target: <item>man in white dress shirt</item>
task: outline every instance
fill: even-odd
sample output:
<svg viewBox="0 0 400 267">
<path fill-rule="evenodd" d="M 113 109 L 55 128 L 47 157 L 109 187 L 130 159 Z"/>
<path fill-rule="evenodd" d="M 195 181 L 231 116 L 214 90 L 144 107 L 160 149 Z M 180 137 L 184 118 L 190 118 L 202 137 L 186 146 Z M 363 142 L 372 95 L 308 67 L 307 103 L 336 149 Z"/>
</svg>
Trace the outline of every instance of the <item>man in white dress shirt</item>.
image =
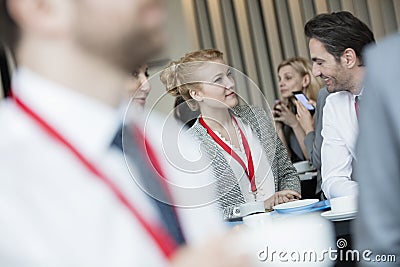
<svg viewBox="0 0 400 267">
<path fill-rule="evenodd" d="M 161 0 L 127 0 L 123 1 L 93 0 L 72 1 L 68 0 L 0 0 L 0 40 L 13 48 L 18 65 L 13 81 L 13 98 L 3 102 L 0 107 L 0 266 L 218 266 L 241 266 L 248 259 L 226 243 L 233 242 L 225 237 L 219 237 L 215 240 L 206 241 L 212 234 L 220 232 L 222 228 L 217 218 L 213 216 L 215 209 L 203 202 L 211 198 L 195 199 L 187 203 L 185 196 L 173 194 L 173 198 L 183 206 L 175 209 L 187 245 L 168 255 L 161 247 L 168 246 L 160 236 L 162 219 L 151 198 L 146 195 L 130 176 L 137 177 L 140 169 L 134 162 L 128 171 L 124 157 L 120 150 L 111 144 L 122 122 L 118 107 L 126 96 L 125 83 L 131 72 L 161 48 L 164 41 L 164 11 Z M 182 186 L 195 187 L 210 183 L 207 173 L 188 174 L 167 163 L 164 157 L 159 156 L 160 165 L 167 177 L 173 177 L 173 184 L 186 183 Z M 157 155 L 163 155 L 163 145 L 159 133 L 160 121 L 150 121 L 148 137 Z M 198 157 L 194 150 L 186 156 L 189 161 Z M 182 142 L 188 146 L 190 141 L 182 137 Z"/>
<path fill-rule="evenodd" d="M 343 12 L 328 14 L 320 14 L 306 23 L 305 32 L 309 40 L 310 53 L 313 63 L 313 74 L 325 80 L 326 87 L 331 94 L 327 98 L 323 113 L 323 123 L 322 132 L 323 140 L 321 154 L 322 189 L 327 199 L 348 195 L 357 195 L 358 183 L 352 179 L 352 162 L 356 160 L 355 147 L 358 131 L 358 98 L 362 93 L 362 83 L 365 67 L 363 63 L 362 52 L 365 46 L 375 41 L 372 31 L 365 24 L 348 12 Z"/>
</svg>

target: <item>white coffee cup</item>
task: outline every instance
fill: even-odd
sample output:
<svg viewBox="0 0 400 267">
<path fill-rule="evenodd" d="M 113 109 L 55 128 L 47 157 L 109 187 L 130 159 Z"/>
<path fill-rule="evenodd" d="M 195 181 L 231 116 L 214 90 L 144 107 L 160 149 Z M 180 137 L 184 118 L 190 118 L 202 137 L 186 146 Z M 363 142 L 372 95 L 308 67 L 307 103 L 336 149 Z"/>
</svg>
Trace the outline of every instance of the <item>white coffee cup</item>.
<svg viewBox="0 0 400 267">
<path fill-rule="evenodd" d="M 261 224 L 266 225 L 270 223 L 272 223 L 272 217 L 270 213 L 257 213 L 259 214 L 254 214 L 243 217 L 243 223 L 248 226 L 252 227 L 253 226 L 257 226 Z"/>
<path fill-rule="evenodd" d="M 265 212 L 265 208 L 263 200 L 258 202 L 248 202 L 240 205 L 240 216 L 244 217 L 245 216 L 252 214 L 261 212 Z"/>
<path fill-rule="evenodd" d="M 328 267 L 333 265 L 332 259 L 326 255 L 327 248 L 335 246 L 335 238 L 333 225 L 327 220 L 321 217 L 319 213 L 312 212 L 310 213 L 292 215 L 267 213 L 250 215 L 243 218 L 244 223 L 247 227 L 242 228 L 245 232 L 239 245 L 243 245 L 248 252 L 252 261 L 250 266 L 254 267 L 258 266 L 263 267 L 268 266 L 277 267 L 296 266 L 307 267 L 311 266 Z M 305 260 L 293 260 L 296 252 L 308 257 L 311 261 L 309 252 L 316 253 L 318 259 L 317 263 Z M 291 240 L 287 241 L 288 237 Z"/>
<path fill-rule="evenodd" d="M 346 196 L 334 198 L 330 199 L 330 203 L 332 212 L 335 213 L 340 213 L 353 212 L 357 211 L 357 197 L 354 195 L 348 195 L 350 196 Z"/>
<path fill-rule="evenodd" d="M 300 161 L 302 162 L 297 162 L 292 165 L 296 168 L 297 173 L 302 173 L 312 170 L 313 168 L 309 161 Z"/>
</svg>

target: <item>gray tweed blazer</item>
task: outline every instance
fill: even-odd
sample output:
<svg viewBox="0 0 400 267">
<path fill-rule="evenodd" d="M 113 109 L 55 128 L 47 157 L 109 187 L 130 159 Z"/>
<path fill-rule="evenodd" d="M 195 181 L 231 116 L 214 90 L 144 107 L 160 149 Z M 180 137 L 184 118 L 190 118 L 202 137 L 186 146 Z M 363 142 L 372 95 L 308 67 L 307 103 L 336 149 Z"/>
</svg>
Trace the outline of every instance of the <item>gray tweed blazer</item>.
<svg viewBox="0 0 400 267">
<path fill-rule="evenodd" d="M 300 180 L 293 165 L 288 157 L 286 149 L 276 133 L 272 117 L 268 115 L 262 108 L 245 105 L 241 105 L 232 109 L 233 114 L 241 119 L 248 124 L 258 137 L 262 145 L 271 164 L 275 182 L 275 191 L 290 189 L 301 193 Z M 223 213 L 224 220 L 236 217 L 235 211 L 240 204 L 245 203 L 245 201 L 236 178 L 228 162 L 224 156 L 222 150 L 208 134 L 206 129 L 197 120 L 193 126 L 187 131 L 192 135 L 200 142 L 201 149 L 207 153 L 211 161 L 212 169 L 213 174 L 217 181 L 217 193 L 219 206 Z"/>
</svg>

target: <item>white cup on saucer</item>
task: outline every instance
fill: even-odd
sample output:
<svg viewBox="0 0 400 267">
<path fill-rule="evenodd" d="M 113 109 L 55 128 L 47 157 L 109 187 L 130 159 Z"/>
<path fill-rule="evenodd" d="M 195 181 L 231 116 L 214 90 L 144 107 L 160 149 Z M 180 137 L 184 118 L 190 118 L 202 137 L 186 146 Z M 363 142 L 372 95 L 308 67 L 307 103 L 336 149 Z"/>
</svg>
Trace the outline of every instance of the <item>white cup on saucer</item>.
<svg viewBox="0 0 400 267">
<path fill-rule="evenodd" d="M 346 196 L 334 198 L 330 199 L 330 201 L 331 209 L 332 213 L 339 214 L 358 211 L 357 210 L 357 197 L 354 195 L 348 195 L 350 196 Z"/>
<path fill-rule="evenodd" d="M 260 213 L 256 214 L 253 214 L 243 217 L 243 223 L 248 226 L 251 227 L 257 226 L 262 224 L 263 225 L 267 225 L 271 223 L 272 223 L 272 218 L 270 213 Z"/>
<path fill-rule="evenodd" d="M 240 216 L 244 217 L 245 216 L 256 213 L 265 212 L 265 208 L 263 200 L 258 202 L 249 202 L 242 204 L 240 204 Z"/>
<path fill-rule="evenodd" d="M 296 168 L 297 173 L 304 173 L 313 169 L 313 168 L 309 161 L 300 161 L 302 162 L 297 162 L 292 165 Z"/>
<path fill-rule="evenodd" d="M 243 245 L 251 256 L 252 263 L 252 267 L 259 267 L 270 266 L 275 267 L 296 266 L 307 267 L 311 266 L 328 267 L 333 265 L 332 261 L 326 254 L 327 249 L 335 246 L 334 231 L 333 225 L 328 221 L 324 219 L 317 213 L 311 213 L 295 215 L 285 215 L 270 213 L 249 215 L 243 218 L 244 224 L 248 227 L 244 227 L 245 233 L 239 245 Z M 316 262 L 304 260 L 293 260 L 296 256 L 291 256 L 297 252 L 301 254 L 303 258 L 303 255 L 311 255 L 304 253 L 311 252 L 316 253 L 318 260 Z"/>
</svg>

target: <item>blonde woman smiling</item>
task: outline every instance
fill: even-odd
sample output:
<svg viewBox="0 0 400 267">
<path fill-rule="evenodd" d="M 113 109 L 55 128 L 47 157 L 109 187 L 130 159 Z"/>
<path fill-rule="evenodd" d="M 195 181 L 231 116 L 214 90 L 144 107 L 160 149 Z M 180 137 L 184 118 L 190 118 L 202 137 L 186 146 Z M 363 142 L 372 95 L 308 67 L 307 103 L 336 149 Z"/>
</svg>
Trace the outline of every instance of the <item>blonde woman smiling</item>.
<svg viewBox="0 0 400 267">
<path fill-rule="evenodd" d="M 225 64 L 222 53 L 218 50 L 211 49 L 192 52 L 187 54 L 179 60 L 171 63 L 161 74 L 161 80 L 165 85 L 168 92 L 174 96 L 182 96 L 193 110 L 199 110 L 201 114 L 189 131 L 200 143 L 202 148 L 207 154 L 211 160 L 212 170 L 218 183 L 218 201 L 226 220 L 234 216 L 234 211 L 241 204 L 249 202 L 264 202 L 264 206 L 268 209 L 278 204 L 301 198 L 300 191 L 300 181 L 283 145 L 275 131 L 273 121 L 262 108 L 245 105 L 238 105 L 238 100 L 231 68 Z"/>
</svg>

